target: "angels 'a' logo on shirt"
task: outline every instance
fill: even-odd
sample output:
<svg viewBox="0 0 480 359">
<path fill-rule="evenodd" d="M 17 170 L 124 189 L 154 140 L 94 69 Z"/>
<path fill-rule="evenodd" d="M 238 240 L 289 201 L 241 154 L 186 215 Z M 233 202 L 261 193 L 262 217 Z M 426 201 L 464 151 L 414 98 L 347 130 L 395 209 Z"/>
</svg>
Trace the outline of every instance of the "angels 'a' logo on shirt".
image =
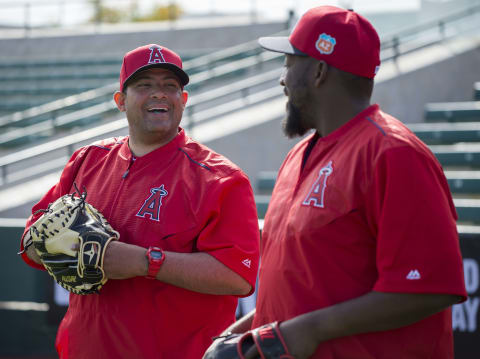
<svg viewBox="0 0 480 359">
<path fill-rule="evenodd" d="M 311 206 L 319 208 L 324 208 L 325 202 L 325 191 L 327 187 L 327 183 L 328 177 L 333 173 L 332 160 L 327 165 L 323 167 L 319 170 L 319 174 L 312 187 L 305 199 L 302 203 L 302 205 L 307 206 Z"/>
<path fill-rule="evenodd" d="M 150 189 L 151 194 L 146 200 L 136 215 L 136 216 L 144 218 L 148 215 L 152 220 L 159 221 L 160 209 L 162 202 L 162 198 L 169 194 L 168 193 L 163 184 L 161 186 Z"/>
</svg>

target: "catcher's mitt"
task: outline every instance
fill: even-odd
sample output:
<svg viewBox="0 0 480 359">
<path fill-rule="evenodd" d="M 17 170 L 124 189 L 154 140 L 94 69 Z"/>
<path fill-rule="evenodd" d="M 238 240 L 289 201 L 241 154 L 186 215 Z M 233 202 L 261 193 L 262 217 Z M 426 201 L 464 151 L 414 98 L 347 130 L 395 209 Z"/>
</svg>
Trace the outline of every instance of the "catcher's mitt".
<svg viewBox="0 0 480 359">
<path fill-rule="evenodd" d="M 49 205 L 40 218 L 31 226 L 30 231 L 31 241 L 24 246 L 27 247 L 33 243 L 34 247 L 44 266 L 57 283 L 69 291 L 78 294 L 85 294 L 96 293 L 107 281 L 103 268 L 103 262 L 105 251 L 111 240 L 118 240 L 120 234 L 112 228 L 103 215 L 86 201 L 86 190 L 81 194 L 75 186 L 76 192 L 61 197 Z M 79 196 L 74 195 L 79 192 Z"/>
<path fill-rule="evenodd" d="M 214 342 L 208 349 L 202 359 L 244 359 L 244 355 L 253 345 L 257 348 L 260 358 L 265 359 L 294 359 L 294 357 L 289 353 L 278 326 L 278 322 L 273 322 L 242 334 L 230 334 L 216 338 Z"/>
</svg>

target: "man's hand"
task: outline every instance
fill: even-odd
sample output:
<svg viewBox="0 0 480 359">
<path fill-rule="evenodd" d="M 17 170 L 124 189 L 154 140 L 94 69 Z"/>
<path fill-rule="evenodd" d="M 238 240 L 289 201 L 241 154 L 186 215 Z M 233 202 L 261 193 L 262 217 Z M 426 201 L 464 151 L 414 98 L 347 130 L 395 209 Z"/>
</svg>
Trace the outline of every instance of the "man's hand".
<svg viewBox="0 0 480 359">
<path fill-rule="evenodd" d="M 316 350 L 318 344 L 315 337 L 313 336 L 312 331 L 306 330 L 307 326 L 301 323 L 303 317 L 297 317 L 290 320 L 283 322 L 279 325 L 279 329 L 290 355 L 297 359 L 305 359 L 313 355 Z M 245 359 L 256 359 L 260 357 L 257 346 L 252 346 L 245 354 Z"/>
</svg>

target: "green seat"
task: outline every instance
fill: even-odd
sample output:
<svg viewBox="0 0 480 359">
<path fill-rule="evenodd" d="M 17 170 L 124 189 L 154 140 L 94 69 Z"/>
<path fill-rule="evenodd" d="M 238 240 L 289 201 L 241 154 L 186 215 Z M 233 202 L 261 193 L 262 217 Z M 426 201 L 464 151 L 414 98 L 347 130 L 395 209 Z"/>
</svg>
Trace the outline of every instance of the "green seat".
<svg viewBox="0 0 480 359">
<path fill-rule="evenodd" d="M 456 208 L 458 216 L 458 221 L 461 222 L 480 224 L 480 199 L 454 199 L 455 208 Z"/>
<path fill-rule="evenodd" d="M 454 145 L 436 145 L 430 146 L 432 151 L 444 168 L 445 167 L 468 167 L 472 168 L 480 167 L 480 145 L 476 144 L 456 144 Z"/>
<path fill-rule="evenodd" d="M 471 194 L 480 195 L 480 171 L 445 171 L 445 173 L 450 189 L 453 194 Z"/>
<path fill-rule="evenodd" d="M 258 176 L 257 179 L 257 190 L 262 193 L 266 192 L 270 192 L 273 190 L 275 183 L 277 175 L 277 171 L 261 171 Z"/>
<path fill-rule="evenodd" d="M 255 201 L 257 209 L 257 212 L 258 218 L 262 219 L 264 218 L 267 211 L 268 205 L 270 200 L 270 196 L 268 195 L 256 195 L 255 197 Z"/>
<path fill-rule="evenodd" d="M 428 122 L 438 122 L 442 121 L 453 122 L 469 122 L 480 121 L 480 101 L 469 101 L 467 102 L 456 102 L 434 103 L 427 104 L 425 107 L 425 120 Z"/>
<path fill-rule="evenodd" d="M 474 100 L 479 101 L 480 101 L 480 82 L 476 82 L 474 85 Z"/>
<path fill-rule="evenodd" d="M 480 122 L 471 122 L 465 123 L 462 122 L 458 123 L 427 123 L 409 124 L 408 127 L 423 141 L 428 144 L 450 144 L 458 142 L 480 142 Z"/>
</svg>

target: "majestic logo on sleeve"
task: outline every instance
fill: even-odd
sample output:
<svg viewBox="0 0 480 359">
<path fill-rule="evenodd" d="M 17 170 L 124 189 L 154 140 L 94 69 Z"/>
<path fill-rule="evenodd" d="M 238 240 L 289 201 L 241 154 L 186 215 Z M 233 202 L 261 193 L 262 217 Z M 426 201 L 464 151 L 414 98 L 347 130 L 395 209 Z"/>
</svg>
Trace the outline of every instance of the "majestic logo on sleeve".
<svg viewBox="0 0 480 359">
<path fill-rule="evenodd" d="M 153 188 L 149 191 L 151 192 L 150 196 L 146 199 L 144 203 L 136 215 L 136 216 L 144 218 L 148 215 L 152 220 L 159 221 L 160 209 L 162 202 L 162 198 L 169 194 L 165 189 L 163 184 L 159 187 Z"/>
<path fill-rule="evenodd" d="M 148 62 L 149 64 L 162 63 L 166 62 L 161 51 L 162 50 L 161 47 L 157 46 L 153 46 L 149 48 L 151 52 L 150 55 L 149 61 Z"/>
<path fill-rule="evenodd" d="M 310 191 L 305 199 L 302 204 L 306 206 L 311 206 L 319 208 L 324 208 L 324 200 L 325 192 L 327 185 L 327 179 L 333 173 L 332 160 L 327 165 L 323 167 L 319 170 L 319 174 Z"/>
</svg>

